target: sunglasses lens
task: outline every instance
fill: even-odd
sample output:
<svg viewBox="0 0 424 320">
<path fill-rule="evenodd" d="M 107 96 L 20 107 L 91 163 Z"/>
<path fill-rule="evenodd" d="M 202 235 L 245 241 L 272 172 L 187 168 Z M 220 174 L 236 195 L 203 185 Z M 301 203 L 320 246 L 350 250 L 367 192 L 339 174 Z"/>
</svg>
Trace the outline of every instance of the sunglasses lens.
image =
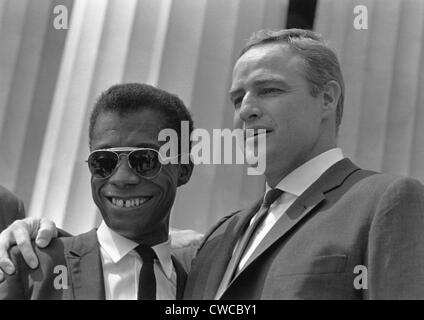
<svg viewBox="0 0 424 320">
<path fill-rule="evenodd" d="M 161 164 L 159 159 L 158 152 L 151 150 L 137 150 L 132 152 L 129 156 L 129 162 L 132 168 L 140 175 L 144 177 L 149 178 L 155 177 L 161 168 Z"/>
<path fill-rule="evenodd" d="M 118 161 L 118 157 L 115 153 L 108 151 L 95 151 L 89 156 L 88 161 L 89 170 L 94 177 L 101 178 L 105 178 L 111 175 L 117 165 Z"/>
</svg>

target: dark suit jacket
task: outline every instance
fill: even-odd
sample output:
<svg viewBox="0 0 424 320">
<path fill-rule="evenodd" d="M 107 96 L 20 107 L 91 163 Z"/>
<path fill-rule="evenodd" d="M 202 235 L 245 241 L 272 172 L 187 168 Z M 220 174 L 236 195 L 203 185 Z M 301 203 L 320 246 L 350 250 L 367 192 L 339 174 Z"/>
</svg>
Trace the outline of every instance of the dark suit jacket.
<svg viewBox="0 0 424 320">
<path fill-rule="evenodd" d="M 0 233 L 4 229 L 16 219 L 21 219 L 25 218 L 24 206 L 21 200 L 20 200 L 11 192 L 4 188 L 5 187 L 0 186 Z"/>
<path fill-rule="evenodd" d="M 17 266 L 17 271 L 12 276 L 7 276 L 5 281 L 0 284 L 0 300 L 11 299 L 56 300 L 100 300 L 105 299 L 103 273 L 100 250 L 95 229 L 74 237 L 55 238 L 47 248 L 41 249 L 33 245 L 40 262 L 38 269 L 30 270 L 16 246 L 11 249 L 12 262 Z M 177 299 L 181 299 L 183 294 L 185 282 L 187 275 L 186 271 L 180 262 L 172 255 L 173 262 L 177 275 Z M 64 278 L 67 278 L 67 289 L 64 289 Z"/>
<path fill-rule="evenodd" d="M 269 232 L 238 275 L 233 279 L 220 298 L 225 299 L 383 299 L 424 298 L 424 188 L 421 183 L 413 179 L 375 173 L 359 169 L 349 159 L 343 159 L 329 169 L 295 201 Z M 222 219 L 205 238 L 192 265 L 186 286 L 185 299 L 214 299 L 237 240 L 261 204 L 261 200 L 250 208 L 236 213 Z"/>
</svg>

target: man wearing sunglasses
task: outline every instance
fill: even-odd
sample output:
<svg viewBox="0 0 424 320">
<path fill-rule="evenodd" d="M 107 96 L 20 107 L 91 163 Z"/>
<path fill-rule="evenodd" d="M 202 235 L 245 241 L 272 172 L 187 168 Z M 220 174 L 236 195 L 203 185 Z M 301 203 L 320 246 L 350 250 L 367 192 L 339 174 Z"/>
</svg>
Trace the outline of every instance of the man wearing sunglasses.
<svg viewBox="0 0 424 320">
<path fill-rule="evenodd" d="M 56 238 L 46 249 L 34 248 L 39 260 L 39 267 L 33 270 L 27 266 L 17 247 L 12 249 L 11 257 L 18 270 L 0 285 L 0 299 L 135 299 L 146 300 L 182 298 L 189 262 L 180 261 L 172 254 L 168 237 L 170 214 L 178 187 L 188 182 L 194 166 L 190 161 L 178 161 L 182 155 L 173 155 L 172 163 L 158 152 L 163 142 L 158 141 L 159 132 L 168 127 L 180 132 L 181 121 L 187 121 L 191 132 L 193 125 L 190 113 L 179 98 L 165 91 L 144 84 L 124 84 L 111 87 L 101 95 L 95 105 L 90 118 L 89 139 L 91 152 L 87 161 L 91 175 L 92 197 L 103 218 L 99 228 L 78 236 Z"/>
</svg>

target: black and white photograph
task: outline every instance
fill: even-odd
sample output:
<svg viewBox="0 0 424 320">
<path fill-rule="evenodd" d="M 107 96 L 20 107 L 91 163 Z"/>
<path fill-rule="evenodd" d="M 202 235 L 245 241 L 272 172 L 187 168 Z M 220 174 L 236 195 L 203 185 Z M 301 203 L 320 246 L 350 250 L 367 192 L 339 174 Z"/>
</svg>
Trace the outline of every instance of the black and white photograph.
<svg viewBox="0 0 424 320">
<path fill-rule="evenodd" d="M 152 306 L 160 319 L 231 317 L 250 319 L 265 314 L 265 300 L 424 300 L 424 0 L 0 0 L 0 300 L 168 300 Z"/>
</svg>

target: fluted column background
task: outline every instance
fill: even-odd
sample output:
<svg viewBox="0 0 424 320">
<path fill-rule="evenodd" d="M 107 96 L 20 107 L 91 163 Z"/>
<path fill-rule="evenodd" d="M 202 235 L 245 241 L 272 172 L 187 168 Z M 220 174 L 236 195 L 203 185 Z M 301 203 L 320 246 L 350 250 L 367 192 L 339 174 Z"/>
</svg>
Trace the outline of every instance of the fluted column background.
<svg viewBox="0 0 424 320">
<path fill-rule="evenodd" d="M 344 113 L 339 140 L 346 154 L 352 158 L 361 166 L 371 169 L 403 175 L 409 175 L 424 181 L 424 112 L 423 89 L 424 54 L 423 50 L 424 36 L 424 2 L 420 0 L 369 0 L 365 1 L 357 0 L 319 0 L 317 9 L 315 29 L 323 34 L 332 43 L 339 55 L 346 83 L 346 95 Z M 353 8 L 357 5 L 366 5 L 368 12 L 368 30 L 356 30 L 353 26 Z"/>
<path fill-rule="evenodd" d="M 263 28 L 281 29 L 285 26 L 289 0 L 0 0 L 0 184 L 16 192 L 24 201 L 29 215 L 51 217 L 57 224 L 73 233 L 85 232 L 99 223 L 99 215 L 91 199 L 90 176 L 84 160 L 88 157 L 88 116 L 97 96 L 110 85 L 122 82 L 143 82 L 156 85 L 179 95 L 191 110 L 197 127 L 207 129 L 232 128 L 232 109 L 227 96 L 231 80 L 231 69 L 240 48 L 253 31 Z M 384 0 L 319 0 L 317 7 L 315 28 L 331 41 L 339 54 L 346 81 L 346 104 L 339 142 L 347 154 L 363 167 L 411 175 L 424 180 L 424 135 L 423 56 L 422 51 L 424 2 L 417 0 L 394 1 Z M 239 165 L 198 165 L 188 185 L 180 188 L 173 211 L 172 226 L 204 231 L 221 217 L 249 203 L 263 192 L 263 177 L 246 176 L 246 167 Z M 353 29 L 353 7 L 357 4 L 367 5 L 369 13 L 369 30 Z M 55 5 L 67 6 L 69 14 L 69 30 L 56 30 L 53 25 Z"/>
</svg>

